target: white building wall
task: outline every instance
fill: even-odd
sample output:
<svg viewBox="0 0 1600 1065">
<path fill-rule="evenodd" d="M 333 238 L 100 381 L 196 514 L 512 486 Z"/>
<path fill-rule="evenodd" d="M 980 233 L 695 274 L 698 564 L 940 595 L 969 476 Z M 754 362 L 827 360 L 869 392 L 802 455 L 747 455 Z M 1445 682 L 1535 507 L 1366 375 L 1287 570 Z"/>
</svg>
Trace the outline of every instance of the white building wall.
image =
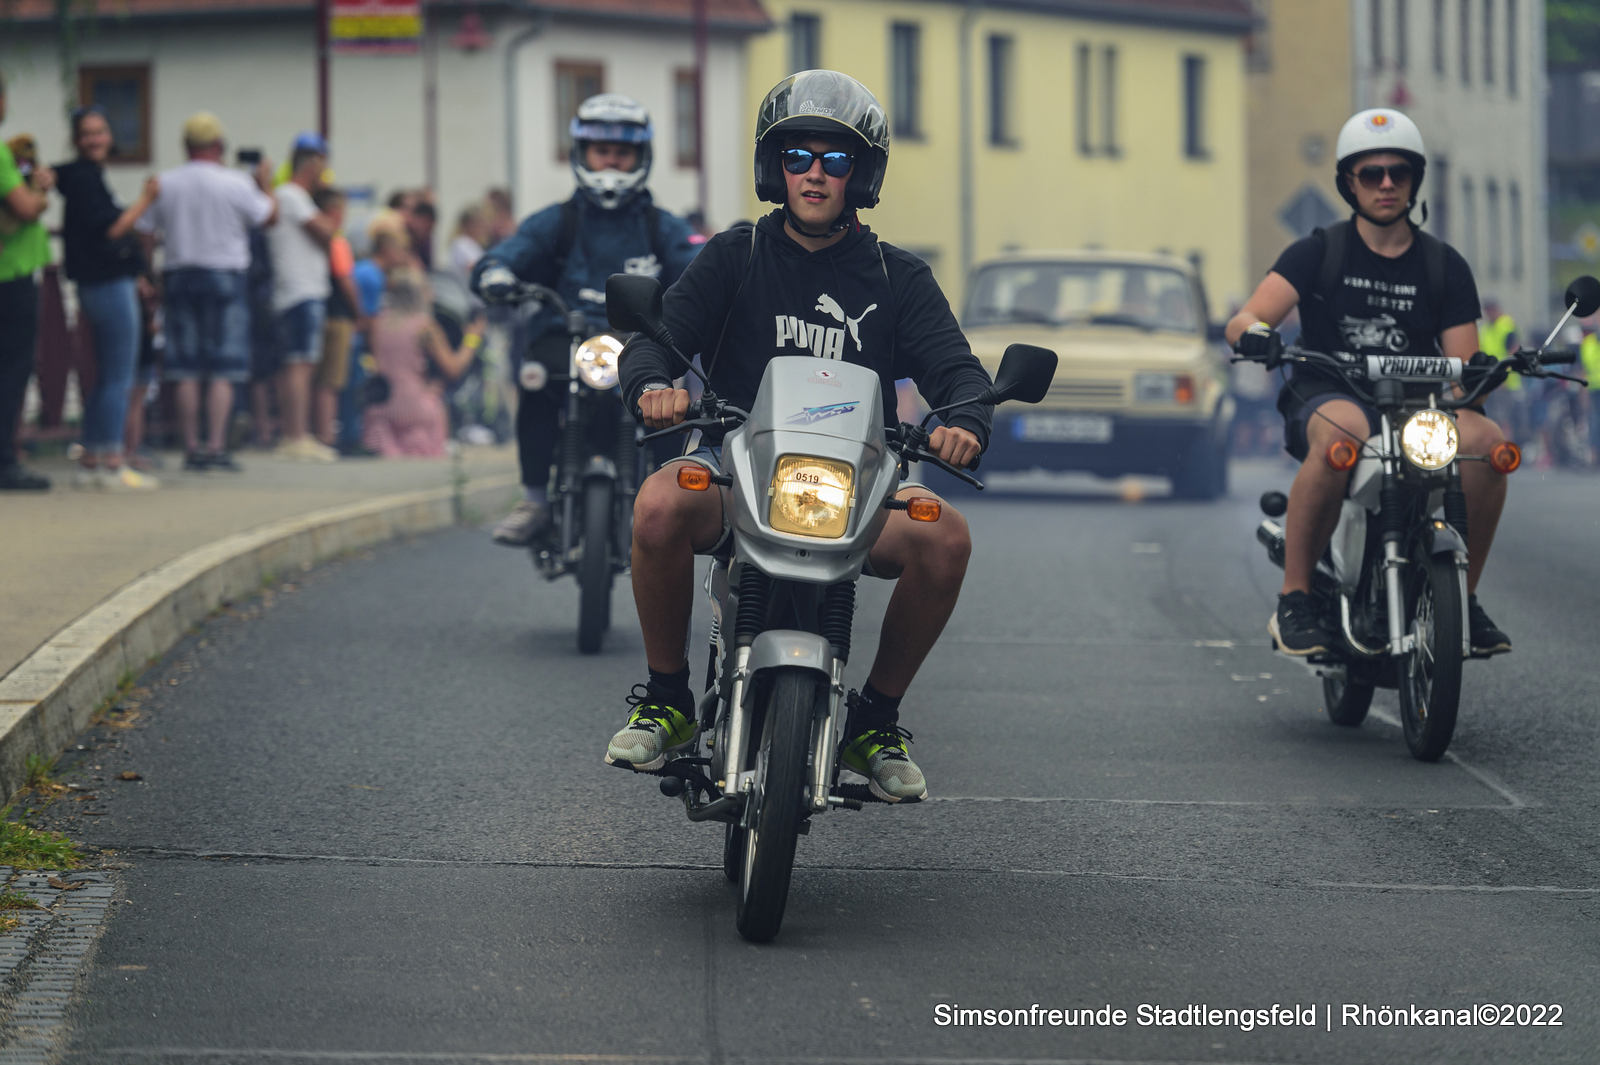
<svg viewBox="0 0 1600 1065">
<path fill-rule="evenodd" d="M 314 37 L 310 24 L 229 22 L 190 26 L 155 24 L 109 27 L 85 39 L 80 62 L 87 64 L 147 63 L 151 64 L 152 163 L 108 167 L 109 181 L 119 196 L 131 201 L 147 175 L 182 163 L 181 125 L 195 110 L 215 111 L 229 131 L 229 149 L 260 148 L 274 161 L 282 161 L 296 132 L 317 127 Z M 568 164 L 555 158 L 555 61 L 569 58 L 602 63 L 606 88 L 636 96 L 650 109 L 656 124 L 656 160 L 650 184 L 659 205 L 682 215 L 697 206 L 697 171 L 676 166 L 674 70 L 694 65 L 692 37 L 684 30 L 594 22 L 567 25 L 556 21 L 518 51 L 520 187 L 512 191 L 519 216 L 572 195 L 573 181 Z M 330 65 L 332 167 L 339 185 L 372 187 L 380 202 L 395 190 L 425 184 L 424 57 L 420 55 L 334 55 Z M 459 210 L 508 181 L 506 131 L 506 47 L 531 22 L 510 20 L 491 27 L 492 46 L 470 54 L 449 45 L 457 27 L 447 19 L 434 29 L 437 42 L 437 254 L 442 254 Z M 706 92 L 710 222 L 719 228 L 739 218 L 750 176 L 749 141 L 754 117 L 745 113 L 743 37 L 712 37 Z M 24 29 L 0 41 L 0 66 L 9 77 L 9 115 L 0 136 L 32 132 L 51 163 L 72 157 L 53 42 L 45 32 Z"/>
<path fill-rule="evenodd" d="M 1434 56 L 1434 4 L 1429 0 L 1356 0 L 1351 4 L 1356 107 L 1396 106 L 1398 86 L 1410 100 L 1398 106 L 1418 123 L 1431 159 L 1421 198 L 1439 206 L 1441 194 L 1438 160 L 1446 161 L 1444 238 L 1469 259 L 1482 301 L 1495 300 L 1525 328 L 1554 323 L 1549 289 L 1545 122 L 1544 17 L 1542 0 L 1513 0 L 1517 18 L 1515 93 L 1507 85 L 1510 0 L 1468 0 L 1468 82 L 1461 78 L 1461 0 L 1443 3 L 1443 73 L 1436 71 Z M 1484 81 L 1486 2 L 1493 4 L 1490 43 L 1494 58 L 1493 82 Z M 1510 190 L 1515 187 L 1520 195 L 1520 249 L 1514 249 Z M 1406 17 L 1406 69 L 1398 69 L 1401 12 Z M 1486 192 L 1491 183 L 1498 189 L 1499 212 L 1493 217 Z M 1381 63 L 1374 53 L 1373 15 L 1380 20 Z M 1439 234 L 1440 220 L 1436 212 L 1427 228 Z"/>
</svg>

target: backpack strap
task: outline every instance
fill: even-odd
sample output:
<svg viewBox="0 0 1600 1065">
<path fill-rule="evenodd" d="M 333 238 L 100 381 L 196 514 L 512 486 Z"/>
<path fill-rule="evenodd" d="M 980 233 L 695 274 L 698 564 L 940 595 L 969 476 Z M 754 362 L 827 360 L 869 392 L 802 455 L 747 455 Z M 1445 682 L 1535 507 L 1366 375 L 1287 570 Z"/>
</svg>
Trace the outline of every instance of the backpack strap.
<svg viewBox="0 0 1600 1065">
<path fill-rule="evenodd" d="M 750 249 L 748 258 L 738 286 L 730 303 L 715 346 L 709 364 L 704 366 L 705 379 L 708 383 L 720 354 L 731 316 L 751 272 L 753 263 L 756 240 L 756 228 L 753 224 L 750 228 Z"/>
<path fill-rule="evenodd" d="M 1446 292 L 1445 269 L 1445 243 L 1417 227 L 1414 231 L 1414 238 L 1420 245 L 1423 253 L 1426 280 L 1431 306 L 1437 311 L 1442 312 L 1444 296 Z"/>
<path fill-rule="evenodd" d="M 1327 301 L 1337 289 L 1343 269 L 1349 238 L 1353 223 L 1346 220 L 1312 231 L 1323 236 L 1324 254 L 1314 294 L 1317 299 Z"/>
<path fill-rule="evenodd" d="M 662 210 L 652 203 L 648 208 L 647 227 L 652 253 L 664 272 L 666 264 L 666 248 L 664 236 L 662 232 Z"/>
<path fill-rule="evenodd" d="M 552 285 L 558 285 L 564 273 L 568 259 L 577 239 L 579 224 L 579 204 L 576 195 L 561 205 L 556 243 L 553 253 L 554 272 Z"/>
</svg>

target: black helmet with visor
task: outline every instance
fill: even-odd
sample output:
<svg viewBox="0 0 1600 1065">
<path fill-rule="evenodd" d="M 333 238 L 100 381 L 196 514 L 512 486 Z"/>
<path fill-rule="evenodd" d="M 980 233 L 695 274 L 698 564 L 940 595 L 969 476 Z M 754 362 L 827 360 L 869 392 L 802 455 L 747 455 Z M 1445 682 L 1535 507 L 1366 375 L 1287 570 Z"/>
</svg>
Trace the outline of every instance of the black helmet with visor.
<svg viewBox="0 0 1600 1065">
<path fill-rule="evenodd" d="M 755 184 L 759 199 L 785 205 L 788 193 L 781 159 L 787 137 L 809 134 L 855 142 L 855 161 L 845 189 L 846 208 L 867 209 L 877 204 L 887 166 L 890 128 L 879 100 L 859 82 L 845 74 L 828 70 L 807 70 L 784 78 L 766 95 L 758 112 L 755 133 Z"/>
</svg>

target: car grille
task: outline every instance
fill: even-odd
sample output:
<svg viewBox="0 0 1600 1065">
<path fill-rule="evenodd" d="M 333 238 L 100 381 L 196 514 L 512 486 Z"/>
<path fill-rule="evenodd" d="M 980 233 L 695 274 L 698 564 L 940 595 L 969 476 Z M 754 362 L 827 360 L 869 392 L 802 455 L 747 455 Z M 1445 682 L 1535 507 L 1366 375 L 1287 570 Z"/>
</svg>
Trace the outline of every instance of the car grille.
<svg viewBox="0 0 1600 1065">
<path fill-rule="evenodd" d="M 1083 379 L 1065 380 L 1058 379 L 1052 382 L 1046 398 L 1046 405 L 1058 406 L 1102 408 L 1120 406 L 1124 403 L 1125 382 L 1119 379 L 1103 380 L 1087 380 Z"/>
</svg>

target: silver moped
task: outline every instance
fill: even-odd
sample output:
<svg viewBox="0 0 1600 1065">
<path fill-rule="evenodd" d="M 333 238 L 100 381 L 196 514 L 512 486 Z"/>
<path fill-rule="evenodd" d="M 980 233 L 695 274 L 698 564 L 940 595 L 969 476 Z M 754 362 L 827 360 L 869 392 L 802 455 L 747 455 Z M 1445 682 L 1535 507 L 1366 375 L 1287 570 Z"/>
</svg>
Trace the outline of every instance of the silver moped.
<svg viewBox="0 0 1600 1065">
<path fill-rule="evenodd" d="M 689 820 L 725 823 L 724 872 L 738 886 L 737 929 L 745 939 L 763 943 L 776 937 L 784 915 L 798 837 L 809 832 L 812 817 L 836 807 L 857 810 L 876 799 L 865 784 L 840 784 L 838 751 L 845 722 L 843 672 L 849 657 L 857 580 L 891 510 L 905 510 L 913 520 L 938 521 L 942 507 L 937 497 L 895 498 L 911 462 L 929 462 L 981 489 L 982 483 L 927 452 L 929 420 L 956 406 L 1042 400 L 1054 374 L 1057 356 L 1046 349 L 1016 344 L 1006 351 L 995 383 L 979 397 L 930 412 L 922 424 L 885 428 L 879 376 L 863 366 L 808 356 L 777 357 L 768 362 L 752 408 L 748 413 L 721 401 L 708 388 L 685 422 L 642 439 L 699 429 L 724 431 L 721 469 L 698 463 L 678 466 L 678 486 L 691 490 L 728 489 L 732 534 L 713 561 L 706 582 L 712 609 L 708 687 L 697 711 L 703 739 L 655 769 L 663 794 L 683 800 Z M 660 286 L 653 278 L 613 274 L 607 285 L 608 315 L 613 328 L 646 334 L 693 368 L 662 325 Z"/>
</svg>

